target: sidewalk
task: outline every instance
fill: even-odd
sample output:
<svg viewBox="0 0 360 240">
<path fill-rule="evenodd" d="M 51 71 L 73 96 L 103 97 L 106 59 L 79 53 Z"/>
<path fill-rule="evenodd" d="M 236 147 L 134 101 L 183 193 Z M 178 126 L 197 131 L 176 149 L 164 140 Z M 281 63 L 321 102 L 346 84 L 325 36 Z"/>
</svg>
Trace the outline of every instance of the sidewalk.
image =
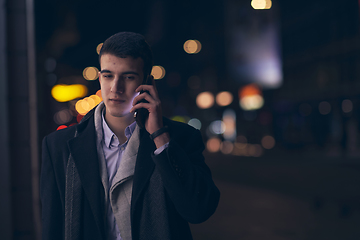
<svg viewBox="0 0 360 240">
<path fill-rule="evenodd" d="M 303 160 L 286 158 L 273 160 L 265 158 L 242 158 L 217 154 L 207 155 L 207 162 L 212 171 L 216 183 L 221 192 L 221 201 L 215 214 L 205 223 L 198 225 L 192 225 L 194 240 L 220 240 L 224 239 L 245 240 L 349 240 L 360 239 L 360 172 L 356 161 L 345 161 L 341 159 L 309 159 Z"/>
</svg>

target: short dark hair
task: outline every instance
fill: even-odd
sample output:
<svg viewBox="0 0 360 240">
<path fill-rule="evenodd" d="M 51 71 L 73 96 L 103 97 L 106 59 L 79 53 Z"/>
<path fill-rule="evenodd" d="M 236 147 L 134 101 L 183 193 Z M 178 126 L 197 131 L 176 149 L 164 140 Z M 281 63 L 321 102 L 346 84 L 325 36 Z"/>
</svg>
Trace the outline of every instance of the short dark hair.
<svg viewBox="0 0 360 240">
<path fill-rule="evenodd" d="M 131 32 L 120 32 L 111 36 L 104 42 L 99 54 L 99 62 L 102 55 L 105 54 L 111 54 L 117 57 L 124 58 L 130 56 L 136 59 L 139 57 L 143 59 L 144 65 L 143 72 L 144 70 L 144 77 L 151 74 L 151 72 L 153 65 L 153 57 L 151 49 L 149 45 L 146 41 L 143 35 L 137 33 Z"/>
</svg>

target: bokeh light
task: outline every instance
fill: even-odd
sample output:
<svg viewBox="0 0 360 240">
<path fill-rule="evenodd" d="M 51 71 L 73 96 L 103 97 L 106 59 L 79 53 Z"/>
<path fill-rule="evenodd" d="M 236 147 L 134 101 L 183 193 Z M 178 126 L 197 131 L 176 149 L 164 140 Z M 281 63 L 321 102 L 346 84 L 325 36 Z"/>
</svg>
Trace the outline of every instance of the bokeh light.
<svg viewBox="0 0 360 240">
<path fill-rule="evenodd" d="M 234 141 L 236 137 L 236 115 L 235 111 L 231 109 L 228 109 L 224 111 L 222 120 L 225 126 L 225 130 L 223 134 L 224 139 L 232 141 Z"/>
<path fill-rule="evenodd" d="M 219 93 L 218 93 L 216 97 L 216 103 L 220 106 L 227 106 L 231 104 L 233 100 L 233 96 L 230 92 L 226 91 L 224 91 Z"/>
<path fill-rule="evenodd" d="M 346 99 L 342 101 L 342 111 L 345 113 L 350 113 L 353 109 L 353 104 L 351 100 L 347 99 Z"/>
<path fill-rule="evenodd" d="M 183 47 L 186 53 L 187 52 L 189 54 L 196 54 L 200 52 L 202 47 L 201 43 L 197 40 L 188 40 L 184 43 Z"/>
<path fill-rule="evenodd" d="M 92 80 L 96 80 L 98 77 L 99 70 L 95 67 L 88 67 L 83 70 L 83 77 L 87 80 L 91 81 Z"/>
<path fill-rule="evenodd" d="M 231 154 L 234 148 L 234 144 L 232 142 L 228 141 L 223 141 L 220 146 L 220 149 L 223 154 Z"/>
<path fill-rule="evenodd" d="M 97 45 L 96 50 L 97 54 L 100 54 L 100 51 L 103 45 L 103 43 L 101 43 Z"/>
<path fill-rule="evenodd" d="M 263 105 L 264 104 L 264 100 L 262 96 L 258 95 L 253 95 L 255 96 L 247 96 L 242 98 L 239 103 L 242 109 L 247 111 L 252 110 L 260 109 Z"/>
<path fill-rule="evenodd" d="M 65 125 L 61 125 L 56 129 L 59 130 L 64 129 L 68 127 Z"/>
<path fill-rule="evenodd" d="M 156 80 L 164 78 L 166 72 L 165 71 L 164 67 L 158 65 L 154 65 L 156 66 L 153 66 L 151 73 L 151 74 L 154 78 Z"/>
<path fill-rule="evenodd" d="M 330 103 L 326 101 L 323 101 L 319 103 L 319 108 L 318 106 L 320 114 L 325 115 L 329 114 L 331 111 L 331 107 Z"/>
<path fill-rule="evenodd" d="M 198 107 L 202 109 L 206 109 L 212 107 L 214 104 L 214 95 L 212 93 L 208 92 L 203 92 L 199 94 L 198 95 L 196 99 L 196 103 Z"/>
<path fill-rule="evenodd" d="M 61 125 L 67 123 L 71 121 L 73 117 L 68 109 L 64 109 L 59 111 L 54 114 L 54 120 L 56 124 Z"/>
<path fill-rule="evenodd" d="M 255 9 L 257 10 L 262 9 L 270 9 L 272 6 L 272 1 L 270 0 L 252 0 L 251 2 L 251 6 Z"/>
<path fill-rule="evenodd" d="M 73 100 L 77 98 L 79 98 L 84 97 L 87 93 L 88 90 L 86 86 L 79 84 L 67 85 L 63 84 L 59 84 L 54 86 L 51 91 L 51 94 L 54 99 L 59 102 L 65 102 Z"/>
<path fill-rule="evenodd" d="M 218 152 L 220 149 L 221 143 L 220 139 L 216 138 L 211 138 L 207 141 L 206 146 L 207 150 L 210 152 L 215 153 L 213 152 Z"/>
<path fill-rule="evenodd" d="M 170 118 L 172 119 L 171 120 L 184 123 L 185 123 L 189 122 L 187 121 L 188 117 L 180 116 L 174 116 Z"/>
<path fill-rule="evenodd" d="M 96 92 L 96 96 L 97 96 L 102 100 L 100 101 L 104 100 L 102 98 L 101 90 L 99 90 Z"/>
<path fill-rule="evenodd" d="M 193 118 L 189 120 L 188 124 L 193 127 L 199 130 L 200 130 L 202 125 L 200 120 L 196 118 Z"/>
<path fill-rule="evenodd" d="M 263 147 L 262 149 L 261 145 L 257 144 L 255 144 L 251 146 L 255 147 L 254 148 L 252 154 L 251 152 L 251 156 L 256 157 L 260 157 L 263 153 Z"/>
<path fill-rule="evenodd" d="M 264 136 L 261 141 L 261 144 L 263 148 L 268 149 L 272 149 L 275 145 L 275 140 L 272 136 L 266 135 L 268 136 Z"/>
<path fill-rule="evenodd" d="M 247 143 L 247 138 L 245 136 L 241 135 L 240 135 L 236 137 L 236 142 L 241 143 Z"/>
<path fill-rule="evenodd" d="M 249 84 L 239 89 L 239 98 L 240 98 L 239 102 L 240 106 L 242 109 L 247 111 L 259 109 L 264 105 L 264 100 L 260 89 L 257 85 L 253 84 Z"/>
<path fill-rule="evenodd" d="M 96 95 L 92 95 L 90 96 L 85 98 L 77 101 L 75 105 L 75 108 L 77 112 L 81 115 L 84 115 L 99 104 L 101 101 L 100 97 Z M 77 118 L 78 122 L 80 121 Z"/>
<path fill-rule="evenodd" d="M 225 127 L 226 129 L 224 122 L 220 120 L 215 120 L 217 121 L 214 121 L 209 125 L 209 129 L 211 133 L 219 135 L 217 134 L 223 134 L 225 131 Z"/>
</svg>

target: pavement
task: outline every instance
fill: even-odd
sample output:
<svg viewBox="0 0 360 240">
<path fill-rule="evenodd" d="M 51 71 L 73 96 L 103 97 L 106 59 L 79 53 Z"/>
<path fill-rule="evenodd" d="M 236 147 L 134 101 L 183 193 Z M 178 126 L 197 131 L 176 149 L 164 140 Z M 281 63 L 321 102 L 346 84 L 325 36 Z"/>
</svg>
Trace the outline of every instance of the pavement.
<svg viewBox="0 0 360 240">
<path fill-rule="evenodd" d="M 194 240 L 220 240 L 224 239 L 235 240 L 360 240 L 360 159 L 343 157 L 327 157 L 317 153 L 311 154 L 277 154 L 254 158 L 225 155 L 219 153 L 211 154 L 205 152 L 207 163 L 212 171 L 214 180 L 221 193 L 221 199 L 217 210 L 211 218 L 202 224 L 191 225 Z"/>
</svg>

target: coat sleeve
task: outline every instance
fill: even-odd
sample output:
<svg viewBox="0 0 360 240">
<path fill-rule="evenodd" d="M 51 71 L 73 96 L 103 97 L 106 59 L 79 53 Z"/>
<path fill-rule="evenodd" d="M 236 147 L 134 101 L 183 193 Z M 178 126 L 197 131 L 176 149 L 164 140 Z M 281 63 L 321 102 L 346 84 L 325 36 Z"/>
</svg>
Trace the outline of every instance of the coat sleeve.
<svg viewBox="0 0 360 240">
<path fill-rule="evenodd" d="M 42 240 L 57 240 L 64 239 L 63 232 L 63 221 L 64 223 L 63 205 L 61 201 L 60 192 L 55 174 L 54 167 L 52 160 L 50 156 L 47 142 L 47 138 L 45 137 L 42 143 L 42 164 L 40 182 L 40 194 L 42 206 Z"/>
<path fill-rule="evenodd" d="M 191 223 L 200 223 L 208 219 L 215 211 L 219 202 L 220 192 L 213 182 L 210 170 L 204 161 L 203 153 L 204 147 L 200 131 L 194 129 L 191 134 L 184 139 L 179 138 L 171 139 L 167 148 L 158 155 L 152 156 L 157 168 L 160 172 L 165 189 L 178 212 L 184 219 Z"/>
</svg>

